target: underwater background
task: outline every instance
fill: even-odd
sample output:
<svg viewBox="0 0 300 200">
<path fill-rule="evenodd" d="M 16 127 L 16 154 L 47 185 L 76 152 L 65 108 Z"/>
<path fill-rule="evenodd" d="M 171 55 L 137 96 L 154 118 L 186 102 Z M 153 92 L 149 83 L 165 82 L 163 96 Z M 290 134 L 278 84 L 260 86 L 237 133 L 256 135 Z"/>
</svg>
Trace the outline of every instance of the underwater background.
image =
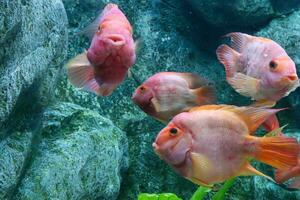
<svg viewBox="0 0 300 200">
<path fill-rule="evenodd" d="M 218 97 L 218 103 L 238 105 L 249 105 L 251 100 L 236 93 L 226 82 L 224 68 L 217 60 L 215 50 L 224 40 L 221 36 L 236 31 L 269 38 L 279 43 L 296 63 L 299 76 L 300 68 L 300 0 L 210 0 L 118 0 L 114 1 L 98 0 L 0 0 L 0 200 L 26 199 L 65 199 L 134 200 L 142 192 L 153 193 L 172 192 L 184 199 L 189 199 L 198 186 L 191 183 L 175 173 L 171 168 L 154 153 L 152 143 L 164 125 L 143 113 L 131 100 L 132 92 L 146 79 L 157 72 L 166 71 L 191 72 L 200 74 L 214 83 Z M 92 22 L 98 15 L 103 7 L 110 2 L 116 3 L 126 15 L 133 27 L 135 40 L 141 38 L 142 44 L 137 54 L 137 60 L 132 69 L 132 77 L 127 79 L 108 97 L 100 97 L 74 87 L 69 83 L 64 66 L 68 60 L 89 47 L 89 39 L 77 33 Z M 261 177 L 239 177 L 227 194 L 226 199 L 234 200 L 249 199 L 300 199 L 300 191 L 289 191 Z M 276 106 L 291 108 L 278 114 L 281 124 L 289 124 L 283 131 L 291 136 L 300 138 L 300 88 L 279 102 Z M 256 164 L 257 169 L 273 174 L 271 168 L 261 164 Z"/>
</svg>

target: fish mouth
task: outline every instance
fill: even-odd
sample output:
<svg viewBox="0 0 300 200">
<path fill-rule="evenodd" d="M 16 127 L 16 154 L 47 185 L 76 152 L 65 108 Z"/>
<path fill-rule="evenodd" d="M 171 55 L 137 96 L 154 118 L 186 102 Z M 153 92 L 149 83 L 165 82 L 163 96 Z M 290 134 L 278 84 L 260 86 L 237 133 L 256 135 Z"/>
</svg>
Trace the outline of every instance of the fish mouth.
<svg viewBox="0 0 300 200">
<path fill-rule="evenodd" d="M 120 47 L 121 46 L 125 45 L 125 41 L 126 41 L 124 36 L 120 34 L 111 34 L 106 37 L 106 38 L 109 43 L 110 43 L 114 46 Z"/>
<path fill-rule="evenodd" d="M 298 78 L 297 74 L 294 74 L 286 76 L 286 79 L 290 81 L 290 82 L 294 82 L 294 81 L 298 80 Z"/>
</svg>

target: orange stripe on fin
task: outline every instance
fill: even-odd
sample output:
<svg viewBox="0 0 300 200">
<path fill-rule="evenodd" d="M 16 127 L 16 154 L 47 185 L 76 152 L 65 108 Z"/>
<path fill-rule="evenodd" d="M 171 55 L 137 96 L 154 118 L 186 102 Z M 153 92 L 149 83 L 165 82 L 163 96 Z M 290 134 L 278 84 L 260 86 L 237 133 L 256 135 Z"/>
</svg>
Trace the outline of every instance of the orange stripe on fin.
<svg viewBox="0 0 300 200">
<path fill-rule="evenodd" d="M 275 137 L 264 137 L 260 138 L 252 136 L 247 136 L 246 139 L 250 142 L 254 142 L 258 145 L 255 147 L 254 154 L 254 158 L 262 162 L 270 165 L 280 170 L 286 170 L 296 165 L 297 165 L 298 159 L 299 149 L 299 145 L 296 139 L 294 138 L 277 136 Z"/>
</svg>

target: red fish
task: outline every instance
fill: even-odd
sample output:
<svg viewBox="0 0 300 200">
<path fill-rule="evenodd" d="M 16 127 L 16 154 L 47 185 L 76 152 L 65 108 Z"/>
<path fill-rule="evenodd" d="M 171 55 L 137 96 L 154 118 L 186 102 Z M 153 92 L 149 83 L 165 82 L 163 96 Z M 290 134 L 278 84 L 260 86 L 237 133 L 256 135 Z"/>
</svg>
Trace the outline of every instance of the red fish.
<svg viewBox="0 0 300 200">
<path fill-rule="evenodd" d="M 165 72 L 161 72 L 152 76 L 136 89 L 133 95 L 132 100 L 145 112 L 151 116 L 165 123 L 169 121 L 172 117 L 181 112 L 186 111 L 192 107 L 202 105 L 215 103 L 214 102 L 215 97 L 214 90 L 211 86 L 208 86 L 208 82 L 196 75 L 191 73 Z"/>
<path fill-rule="evenodd" d="M 295 63 L 293 61 L 279 44 L 269 39 L 260 37 L 256 37 L 241 33 L 231 33 L 227 35 L 231 38 L 232 48 L 226 45 L 221 45 L 217 50 L 217 56 L 219 60 L 225 67 L 227 81 L 236 91 L 242 95 L 250 97 L 254 100 L 263 102 L 270 105 L 270 107 L 277 101 L 296 89 L 299 85 L 299 80 L 296 71 Z"/>
<path fill-rule="evenodd" d="M 117 5 L 109 3 L 104 9 L 96 21 L 97 30 L 94 34 L 90 47 L 87 51 L 77 56 L 67 64 L 67 68 L 70 81 L 74 86 L 90 91 L 98 95 L 105 96 L 110 95 L 115 88 L 124 80 L 129 69 L 135 62 L 136 58 L 135 49 L 136 47 L 132 35 L 132 28 L 126 17 Z"/>
<path fill-rule="evenodd" d="M 180 174 L 194 183 L 205 186 L 210 186 L 215 183 L 219 183 L 236 176 L 260 175 L 272 180 L 271 178 L 253 168 L 249 162 L 249 158 L 253 158 L 281 170 L 285 170 L 296 165 L 299 151 L 299 145 L 296 139 L 285 137 L 256 137 L 251 135 L 267 118 L 281 109 L 269 109 L 257 107 L 240 107 L 224 105 L 204 105 L 176 115 L 164 129 L 160 131 L 153 145 L 157 154 L 170 165 Z"/>
</svg>

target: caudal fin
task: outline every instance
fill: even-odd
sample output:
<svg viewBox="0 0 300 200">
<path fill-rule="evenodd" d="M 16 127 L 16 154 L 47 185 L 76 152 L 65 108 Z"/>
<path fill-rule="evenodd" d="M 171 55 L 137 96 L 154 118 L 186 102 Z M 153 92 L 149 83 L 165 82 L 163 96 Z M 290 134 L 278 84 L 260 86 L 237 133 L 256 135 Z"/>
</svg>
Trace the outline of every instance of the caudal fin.
<svg viewBox="0 0 300 200">
<path fill-rule="evenodd" d="M 226 73 L 226 78 L 232 77 L 237 70 L 237 65 L 238 59 L 240 54 L 238 52 L 231 48 L 227 45 L 222 45 L 217 48 L 216 52 L 218 60 L 224 65 Z"/>
<path fill-rule="evenodd" d="M 213 104 L 215 101 L 216 97 L 214 88 L 210 86 L 206 86 L 199 88 L 192 90 L 192 91 L 196 97 L 196 103 L 199 105 Z"/>
<path fill-rule="evenodd" d="M 83 53 L 78 55 L 70 61 L 69 62 L 66 66 L 70 82 L 76 87 L 85 89 L 98 95 L 101 95 L 99 86 L 95 79 L 94 74 L 94 69 L 93 67 L 88 60 L 86 54 L 86 52 Z"/>
<path fill-rule="evenodd" d="M 296 165 L 297 165 L 298 159 L 299 149 L 299 145 L 296 139 L 294 138 L 278 136 L 274 137 L 265 137 L 259 138 L 251 136 L 247 136 L 249 140 L 255 141 L 256 145 L 254 152 L 254 158 L 271 166 L 280 170 L 286 170 Z"/>
</svg>

